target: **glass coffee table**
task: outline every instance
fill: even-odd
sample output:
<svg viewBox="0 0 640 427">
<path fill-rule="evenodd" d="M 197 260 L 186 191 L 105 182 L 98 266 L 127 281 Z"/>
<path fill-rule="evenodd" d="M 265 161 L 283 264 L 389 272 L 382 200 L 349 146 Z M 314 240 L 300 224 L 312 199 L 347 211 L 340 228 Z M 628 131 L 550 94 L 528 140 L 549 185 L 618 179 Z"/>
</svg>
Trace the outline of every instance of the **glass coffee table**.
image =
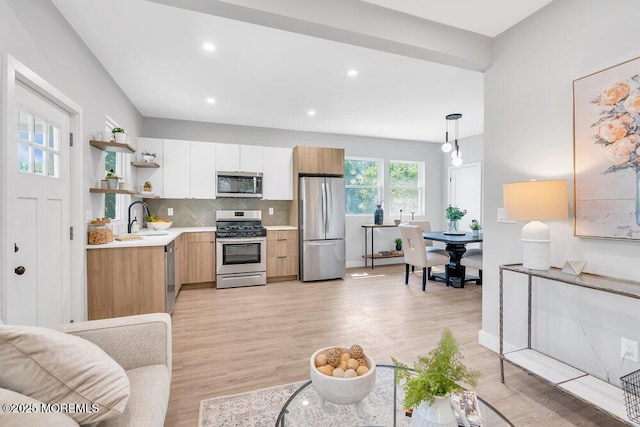
<svg viewBox="0 0 640 427">
<path fill-rule="evenodd" d="M 363 418 L 357 415 L 355 405 L 338 405 L 327 402 L 324 408 L 320 407 L 318 395 L 310 380 L 303 384 L 287 401 L 280 412 L 276 422 L 276 427 L 295 426 L 390 426 L 410 426 L 411 418 L 405 415 L 403 404 L 404 394 L 402 387 L 395 383 L 395 367 L 391 365 L 376 365 L 376 382 L 371 392 L 364 400 L 365 404 Z M 478 397 L 479 409 L 483 425 L 487 427 L 500 426 L 514 426 L 501 413 Z"/>
</svg>

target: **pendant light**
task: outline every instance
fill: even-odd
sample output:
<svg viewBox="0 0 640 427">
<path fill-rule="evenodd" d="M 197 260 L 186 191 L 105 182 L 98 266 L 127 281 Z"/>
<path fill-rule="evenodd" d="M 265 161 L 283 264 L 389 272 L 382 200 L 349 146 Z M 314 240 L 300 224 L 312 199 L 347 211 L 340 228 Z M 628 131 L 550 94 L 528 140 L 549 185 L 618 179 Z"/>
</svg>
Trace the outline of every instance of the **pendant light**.
<svg viewBox="0 0 640 427">
<path fill-rule="evenodd" d="M 446 153 L 451 152 L 452 162 L 452 166 L 460 166 L 462 163 L 462 158 L 458 141 L 459 134 L 458 121 L 463 115 L 459 113 L 452 113 L 445 116 L 446 120 L 446 127 L 445 142 L 442 146 L 442 151 Z M 454 144 L 452 145 L 449 141 L 449 130 L 448 132 L 449 121 L 453 121 L 451 120 L 455 121 L 454 131 L 455 133 Z"/>
</svg>

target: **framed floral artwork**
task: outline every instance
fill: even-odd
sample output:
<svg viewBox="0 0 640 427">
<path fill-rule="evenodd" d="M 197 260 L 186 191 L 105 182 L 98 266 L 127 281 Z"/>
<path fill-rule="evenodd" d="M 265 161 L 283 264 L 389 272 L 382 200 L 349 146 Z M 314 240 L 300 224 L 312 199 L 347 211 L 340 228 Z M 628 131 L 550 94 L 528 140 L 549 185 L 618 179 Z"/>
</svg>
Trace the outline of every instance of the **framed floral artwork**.
<svg viewBox="0 0 640 427">
<path fill-rule="evenodd" d="M 640 57 L 573 81 L 574 105 L 574 131 L 575 235 L 582 237 L 640 240 Z"/>
</svg>

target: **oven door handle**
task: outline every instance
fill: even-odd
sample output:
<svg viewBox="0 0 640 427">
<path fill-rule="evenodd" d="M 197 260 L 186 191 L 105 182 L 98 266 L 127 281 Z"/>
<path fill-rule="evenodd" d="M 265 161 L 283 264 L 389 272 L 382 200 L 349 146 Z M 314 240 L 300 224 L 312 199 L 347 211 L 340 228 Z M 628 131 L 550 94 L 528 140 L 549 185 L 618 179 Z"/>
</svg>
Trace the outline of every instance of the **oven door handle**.
<svg viewBox="0 0 640 427">
<path fill-rule="evenodd" d="M 266 237 L 260 238 L 243 238 L 239 237 L 237 238 L 218 238 L 217 237 L 216 242 L 223 243 L 265 243 L 266 241 Z"/>
</svg>

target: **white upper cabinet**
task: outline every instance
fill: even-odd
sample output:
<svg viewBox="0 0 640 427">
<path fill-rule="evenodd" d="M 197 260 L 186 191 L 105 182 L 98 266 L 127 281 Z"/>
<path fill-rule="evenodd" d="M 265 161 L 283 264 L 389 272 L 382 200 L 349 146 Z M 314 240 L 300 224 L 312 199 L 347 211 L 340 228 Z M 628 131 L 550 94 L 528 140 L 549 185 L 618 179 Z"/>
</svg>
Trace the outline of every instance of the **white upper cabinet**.
<svg viewBox="0 0 640 427">
<path fill-rule="evenodd" d="M 240 145 L 240 171 L 247 172 L 263 172 L 263 148 L 265 147 L 254 145 Z"/>
<path fill-rule="evenodd" d="M 240 145 L 236 144 L 227 144 L 215 143 L 215 171 L 240 171 Z"/>
<path fill-rule="evenodd" d="M 155 195 L 162 196 L 163 192 L 163 139 L 139 137 L 137 140 L 137 153 L 130 156 L 132 161 L 136 162 L 143 151 L 157 154 L 156 155 L 154 162 L 160 165 L 160 168 L 135 168 L 137 175 L 136 186 L 135 190 L 137 191 L 139 187 L 143 187 L 144 182 L 147 181 L 151 182 L 152 186 L 152 190 Z"/>
<path fill-rule="evenodd" d="M 190 198 L 190 141 L 174 140 L 169 140 L 165 139 L 163 143 L 163 162 L 161 166 L 163 173 L 163 187 L 162 198 Z"/>
<path fill-rule="evenodd" d="M 293 150 L 290 148 L 268 147 L 263 147 L 263 199 L 268 200 L 293 200 Z"/>
<path fill-rule="evenodd" d="M 248 172 L 263 172 L 263 146 L 215 143 L 216 148 L 215 152 L 216 160 L 216 171 L 233 172 L 237 171 Z"/>
<path fill-rule="evenodd" d="M 212 143 L 192 141 L 190 147 L 190 194 L 191 198 L 202 199 L 214 199 L 216 190 L 215 177 L 215 172 L 216 144 Z"/>
</svg>

